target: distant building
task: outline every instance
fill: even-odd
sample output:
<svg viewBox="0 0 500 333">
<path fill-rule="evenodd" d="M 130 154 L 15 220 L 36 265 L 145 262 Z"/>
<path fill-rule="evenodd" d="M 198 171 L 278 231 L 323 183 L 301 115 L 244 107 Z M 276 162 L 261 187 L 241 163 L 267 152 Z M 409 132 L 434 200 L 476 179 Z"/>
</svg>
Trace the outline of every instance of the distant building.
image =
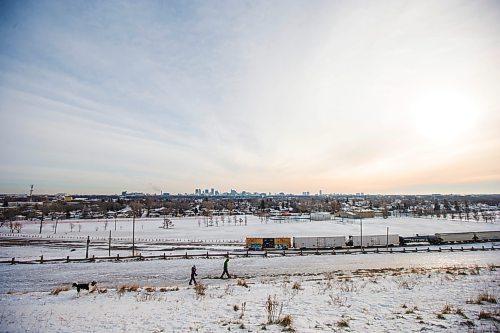
<svg viewBox="0 0 500 333">
<path fill-rule="evenodd" d="M 361 218 L 374 218 L 375 216 L 375 211 L 371 210 L 363 210 L 355 213 Z"/>
<path fill-rule="evenodd" d="M 313 220 L 318 221 L 331 220 L 331 214 L 328 212 L 314 212 L 315 213 L 311 213 L 310 217 L 312 221 Z"/>
</svg>

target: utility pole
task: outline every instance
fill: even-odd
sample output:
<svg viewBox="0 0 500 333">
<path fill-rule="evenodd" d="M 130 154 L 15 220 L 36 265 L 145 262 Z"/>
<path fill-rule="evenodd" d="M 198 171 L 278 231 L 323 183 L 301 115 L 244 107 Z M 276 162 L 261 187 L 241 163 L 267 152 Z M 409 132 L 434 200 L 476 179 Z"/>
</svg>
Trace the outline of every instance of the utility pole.
<svg viewBox="0 0 500 333">
<path fill-rule="evenodd" d="M 388 241 L 389 231 L 389 227 L 387 227 L 386 236 L 386 251 L 388 248 Z"/>
<path fill-rule="evenodd" d="M 135 213 L 134 211 L 133 218 L 133 236 L 132 253 L 133 258 L 135 255 Z"/>
<path fill-rule="evenodd" d="M 111 255 L 111 229 L 109 232 L 109 238 L 108 253 L 109 258 Z"/>
<path fill-rule="evenodd" d="M 361 235 L 360 234 L 361 238 L 361 249 L 363 249 L 363 231 L 362 218 L 360 221 L 360 225 Z"/>
<path fill-rule="evenodd" d="M 86 259 L 88 259 L 88 255 L 90 240 L 90 236 L 88 236 L 87 240 L 86 244 L 87 242 L 86 251 Z"/>
<path fill-rule="evenodd" d="M 42 210 L 42 215 L 40 219 L 40 230 L 39 232 L 41 235 L 42 231 L 42 224 L 44 219 L 43 212 Z"/>
</svg>

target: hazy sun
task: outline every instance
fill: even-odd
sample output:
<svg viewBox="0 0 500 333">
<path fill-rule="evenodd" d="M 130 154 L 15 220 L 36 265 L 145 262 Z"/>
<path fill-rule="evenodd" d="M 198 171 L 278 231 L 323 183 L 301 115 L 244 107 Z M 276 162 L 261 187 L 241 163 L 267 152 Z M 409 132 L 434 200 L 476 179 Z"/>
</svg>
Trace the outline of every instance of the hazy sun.
<svg viewBox="0 0 500 333">
<path fill-rule="evenodd" d="M 420 135 L 436 143 L 449 143 L 453 141 L 459 141 L 468 133 L 473 130 L 478 111 L 478 106 L 471 97 L 458 92 L 433 90 L 421 95 L 416 101 L 414 105 L 415 125 L 416 129 Z"/>
</svg>

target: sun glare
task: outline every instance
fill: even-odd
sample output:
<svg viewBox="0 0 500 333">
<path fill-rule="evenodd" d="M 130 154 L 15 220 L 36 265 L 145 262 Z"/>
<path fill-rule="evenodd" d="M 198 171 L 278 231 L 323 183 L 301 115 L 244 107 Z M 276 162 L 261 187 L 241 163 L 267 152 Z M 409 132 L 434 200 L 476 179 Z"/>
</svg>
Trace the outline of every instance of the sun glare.
<svg viewBox="0 0 500 333">
<path fill-rule="evenodd" d="M 418 133 L 423 137 L 437 144 L 448 143 L 460 141 L 464 138 L 466 134 L 473 130 L 478 111 L 478 107 L 471 97 L 457 92 L 435 90 L 422 95 L 417 99 L 414 105 L 415 126 Z"/>
</svg>

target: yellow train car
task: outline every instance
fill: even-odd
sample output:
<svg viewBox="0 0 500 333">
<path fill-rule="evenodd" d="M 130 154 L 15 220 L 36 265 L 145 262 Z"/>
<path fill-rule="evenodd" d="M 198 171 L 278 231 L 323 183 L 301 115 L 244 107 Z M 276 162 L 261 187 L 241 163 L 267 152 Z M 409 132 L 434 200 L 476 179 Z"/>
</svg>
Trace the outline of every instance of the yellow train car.
<svg viewBox="0 0 500 333">
<path fill-rule="evenodd" d="M 286 238 L 274 238 L 274 248 L 284 249 L 288 249 L 291 248 L 292 244 L 291 243 L 291 238 Z"/>
<path fill-rule="evenodd" d="M 246 248 L 252 250 L 275 249 L 286 249 L 291 248 L 291 238 L 265 238 L 248 237 L 246 240 Z"/>
<path fill-rule="evenodd" d="M 247 237 L 246 240 L 246 248 L 256 250 L 261 250 L 263 247 L 263 238 L 251 238 Z"/>
</svg>

